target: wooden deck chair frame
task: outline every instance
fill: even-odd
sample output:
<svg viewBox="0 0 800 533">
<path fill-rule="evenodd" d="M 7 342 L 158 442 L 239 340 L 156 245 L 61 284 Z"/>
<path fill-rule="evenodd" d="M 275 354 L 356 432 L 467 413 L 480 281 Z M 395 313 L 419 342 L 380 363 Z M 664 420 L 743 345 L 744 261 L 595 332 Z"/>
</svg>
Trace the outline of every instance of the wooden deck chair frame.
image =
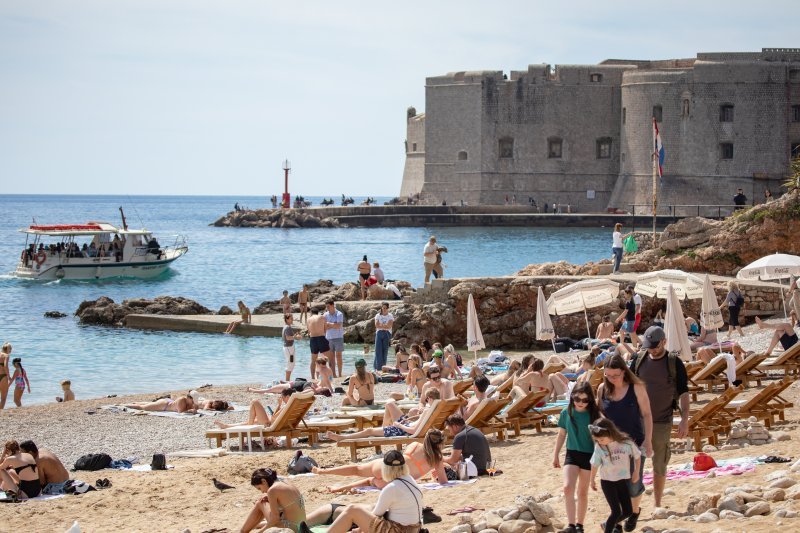
<svg viewBox="0 0 800 533">
<path fill-rule="evenodd" d="M 446 419 L 460 408 L 463 402 L 461 398 L 450 398 L 445 400 L 439 399 L 435 400 L 423 423 L 419 424 L 413 435 L 400 437 L 366 437 L 354 439 L 345 439 L 338 442 L 337 446 L 350 448 L 352 462 L 356 462 L 358 449 L 374 447 L 377 453 L 381 453 L 381 447 L 392 445 L 400 451 L 403 445 L 412 442 L 422 442 L 428 430 L 433 429 L 443 430 Z"/>
<path fill-rule="evenodd" d="M 502 395 L 506 395 L 510 393 L 513 387 L 514 376 L 511 376 L 498 386 L 496 388 L 493 394 Z"/>
<path fill-rule="evenodd" d="M 509 424 L 499 419 L 498 415 L 505 407 L 511 403 L 511 398 L 508 396 L 500 398 L 486 398 L 481 401 L 470 416 L 464 423 L 479 430 L 485 434 L 496 434 L 499 441 L 505 440 L 506 432 L 509 426 Z"/>
<path fill-rule="evenodd" d="M 794 406 L 779 395 L 795 382 L 788 377 L 782 380 L 768 384 L 767 386 L 742 404 L 736 406 L 725 408 L 731 418 L 744 418 L 753 416 L 760 420 L 763 420 L 767 428 L 771 427 L 776 416 L 781 420 L 785 420 L 784 409 Z"/>
<path fill-rule="evenodd" d="M 727 366 L 725 359 L 720 358 L 705 365 L 689 379 L 694 388 L 701 390 L 705 386 L 709 393 L 712 391 L 714 386 L 720 384 L 727 383 L 727 379 L 720 376 L 719 374 L 725 371 Z M 692 387 L 689 391 L 692 392 Z"/>
<path fill-rule="evenodd" d="M 740 387 L 730 387 L 720 395 L 714 397 L 706 404 L 689 416 L 687 427 L 688 432 L 687 436 L 692 439 L 696 451 L 702 451 L 702 445 L 703 439 L 707 439 L 709 444 L 716 445 L 718 441 L 718 434 L 728 432 L 730 425 L 727 420 L 723 420 L 725 407 L 744 389 Z M 677 438 L 678 424 L 673 420 L 672 438 Z"/>
<path fill-rule="evenodd" d="M 542 430 L 542 423 L 547 417 L 541 413 L 533 410 L 536 405 L 540 403 L 550 394 L 550 390 L 542 390 L 538 391 L 532 391 L 512 403 L 503 415 L 505 422 L 510 423 L 514 429 L 515 436 L 520 436 L 522 427 L 529 427 L 534 426 L 539 434 Z"/>
<path fill-rule="evenodd" d="M 764 373 L 771 370 L 783 370 L 785 376 L 792 374 L 797 374 L 800 367 L 800 341 L 793 346 L 781 353 L 772 361 L 767 360 L 756 368 Z"/>
<path fill-rule="evenodd" d="M 313 405 L 315 400 L 314 392 L 310 390 L 300 393 L 296 393 L 292 395 L 286 405 L 280 409 L 270 425 L 261 430 L 259 436 L 263 438 L 284 436 L 286 440 L 286 448 L 292 448 L 292 438 L 307 436 L 309 445 L 313 446 L 317 440 L 318 429 L 306 425 L 303 419 Z M 223 438 L 230 438 L 235 435 L 239 436 L 241 442 L 243 438 L 242 432 L 237 432 L 235 426 L 227 429 L 212 430 L 206 431 L 206 437 L 216 439 L 217 447 L 221 447 Z M 251 430 L 243 432 L 251 436 L 255 433 Z"/>
<path fill-rule="evenodd" d="M 459 396 L 464 394 L 468 390 L 472 387 L 473 383 L 473 379 L 470 378 L 454 382 L 453 387 L 454 392 L 455 396 Z"/>
<path fill-rule="evenodd" d="M 752 353 L 739 362 L 736 367 L 736 379 L 741 380 L 747 387 L 751 381 L 755 381 L 757 386 L 761 386 L 762 379 L 766 377 L 766 374 L 757 367 L 767 359 L 767 356 L 763 354 Z"/>
</svg>

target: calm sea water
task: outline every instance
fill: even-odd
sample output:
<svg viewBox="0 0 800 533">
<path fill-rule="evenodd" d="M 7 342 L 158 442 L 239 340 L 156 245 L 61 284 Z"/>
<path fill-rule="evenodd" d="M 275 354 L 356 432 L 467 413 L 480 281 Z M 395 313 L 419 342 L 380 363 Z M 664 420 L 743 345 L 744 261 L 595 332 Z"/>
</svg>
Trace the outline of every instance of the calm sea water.
<svg viewBox="0 0 800 533">
<path fill-rule="evenodd" d="M 0 342 L 11 341 L 31 380 L 32 394 L 23 396 L 23 403 L 50 402 L 60 391 L 59 380 L 70 378 L 78 398 L 195 387 L 205 383 L 222 384 L 271 381 L 283 375 L 281 341 L 275 339 L 172 332 L 149 332 L 79 325 L 72 314 L 82 301 L 106 295 L 118 302 L 127 298 L 171 295 L 192 298 L 214 310 L 242 299 L 253 307 L 264 300 L 278 298 L 282 290 L 298 291 L 302 283 L 326 278 L 338 283 L 355 279 L 355 266 L 364 254 L 381 265 L 388 277 L 422 284 L 421 250 L 431 233 L 450 250 L 445 257 L 447 277 L 508 275 L 531 263 L 562 260 L 578 263 L 609 256 L 610 238 L 609 229 L 495 228 L 269 229 L 214 228 L 207 225 L 233 208 L 234 201 L 252 208 L 267 206 L 267 197 L 125 196 L 0 196 Z M 162 244 L 167 245 L 175 234 L 186 234 L 191 251 L 156 280 L 74 281 L 38 282 L 19 280 L 5 273 L 13 271 L 26 238 L 16 230 L 32 224 L 82 223 L 93 219 L 119 223 L 118 206 L 124 207 L 130 228 L 144 227 L 155 232 Z M 308 341 L 298 342 L 300 375 L 308 365 Z M 70 317 L 57 320 L 42 317 L 50 309 L 67 313 Z M 345 353 L 345 361 L 356 359 L 361 347 L 349 346 Z"/>
</svg>

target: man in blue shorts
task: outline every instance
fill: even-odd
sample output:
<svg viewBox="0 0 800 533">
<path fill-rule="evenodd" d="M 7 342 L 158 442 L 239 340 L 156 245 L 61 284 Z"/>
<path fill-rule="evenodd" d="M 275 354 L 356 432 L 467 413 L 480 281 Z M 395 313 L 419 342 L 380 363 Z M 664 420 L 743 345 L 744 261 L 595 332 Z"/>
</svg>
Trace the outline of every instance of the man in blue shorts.
<svg viewBox="0 0 800 533">
<path fill-rule="evenodd" d="M 344 347 L 343 336 L 343 330 L 344 316 L 342 312 L 336 309 L 334 300 L 328 300 L 326 303 L 327 310 L 323 316 L 325 320 L 325 338 L 327 339 L 332 355 L 330 359 L 331 364 L 331 368 L 335 377 L 342 377 L 343 373 L 343 369 L 342 356 Z"/>
</svg>

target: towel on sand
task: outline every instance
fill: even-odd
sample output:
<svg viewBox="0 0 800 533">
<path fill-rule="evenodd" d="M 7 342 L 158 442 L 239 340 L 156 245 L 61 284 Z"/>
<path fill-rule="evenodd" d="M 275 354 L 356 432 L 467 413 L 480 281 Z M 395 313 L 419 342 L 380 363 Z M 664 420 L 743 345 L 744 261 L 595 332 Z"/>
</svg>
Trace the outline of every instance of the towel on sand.
<svg viewBox="0 0 800 533">
<path fill-rule="evenodd" d="M 718 466 L 707 471 L 694 471 L 692 462 L 680 465 L 675 465 L 667 470 L 666 480 L 697 479 L 705 478 L 713 471 L 715 476 L 738 475 L 748 472 L 754 471 L 756 464 L 760 463 L 755 457 L 743 457 L 742 458 L 726 459 L 721 459 L 716 461 Z M 651 472 L 646 472 L 643 477 L 643 481 L 645 485 L 650 485 L 653 481 L 653 476 Z"/>
<path fill-rule="evenodd" d="M 425 483 L 419 484 L 419 487 L 428 490 L 437 490 L 454 487 L 459 485 L 470 484 L 477 482 L 477 477 L 472 479 L 466 480 L 448 481 L 447 483 L 441 484 L 434 482 Z M 357 492 L 381 491 L 377 487 L 369 486 L 367 487 L 359 487 L 353 490 Z"/>
</svg>

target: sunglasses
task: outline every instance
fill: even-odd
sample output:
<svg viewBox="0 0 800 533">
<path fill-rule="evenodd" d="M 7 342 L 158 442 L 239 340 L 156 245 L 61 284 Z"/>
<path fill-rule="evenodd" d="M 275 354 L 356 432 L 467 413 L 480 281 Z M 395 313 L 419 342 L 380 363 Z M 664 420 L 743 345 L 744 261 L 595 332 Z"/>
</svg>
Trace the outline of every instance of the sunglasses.
<svg viewBox="0 0 800 533">
<path fill-rule="evenodd" d="M 610 379 L 616 379 L 621 378 L 624 374 L 625 373 L 621 372 L 617 374 L 611 374 L 607 372 L 605 372 L 604 375 L 605 378 Z"/>
<path fill-rule="evenodd" d="M 588 397 L 583 397 L 573 396 L 572 399 L 573 403 L 586 404 L 590 403 Z"/>
<path fill-rule="evenodd" d="M 436 375 L 431 375 L 430 378 L 432 380 L 438 380 L 440 379 L 440 375 L 438 374 L 434 374 Z"/>
</svg>

